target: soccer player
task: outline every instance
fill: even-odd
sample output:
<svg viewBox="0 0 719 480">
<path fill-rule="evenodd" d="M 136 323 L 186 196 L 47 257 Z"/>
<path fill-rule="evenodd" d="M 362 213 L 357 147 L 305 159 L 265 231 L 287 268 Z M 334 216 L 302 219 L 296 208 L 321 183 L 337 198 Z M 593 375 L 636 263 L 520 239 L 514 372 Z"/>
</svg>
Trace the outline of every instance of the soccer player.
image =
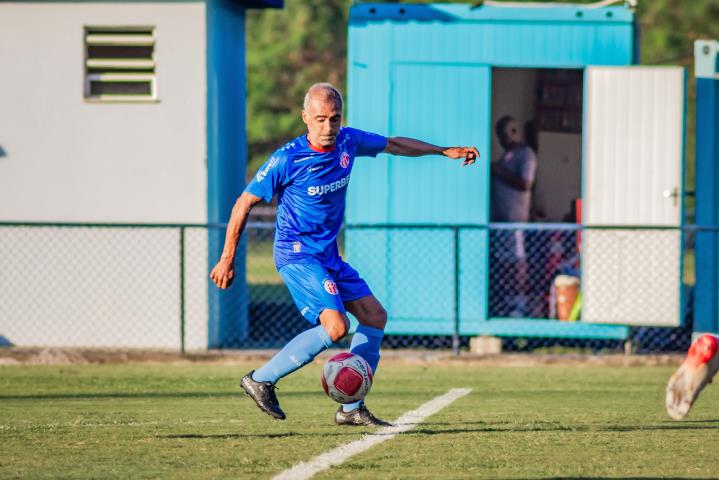
<svg viewBox="0 0 719 480">
<path fill-rule="evenodd" d="M 668 414 L 675 420 L 679 420 L 685 417 L 703 389 L 712 379 L 719 370 L 719 364 L 718 341 L 717 337 L 709 334 L 703 334 L 691 346 L 684 361 L 668 382 L 665 401 Z"/>
<path fill-rule="evenodd" d="M 256 403 L 259 408 L 276 419 L 286 419 L 275 394 L 275 384 L 282 378 L 312 361 L 316 355 L 348 334 L 349 322 L 346 312 L 353 314 L 360 321 L 351 343 L 351 352 L 364 358 L 375 373 L 380 357 L 380 347 L 388 314 L 358 273 L 339 256 L 336 239 L 344 216 L 346 192 L 356 156 L 375 156 L 381 152 L 406 156 L 443 155 L 452 159 L 463 159 L 462 165 L 472 165 L 479 155 L 475 147 L 441 147 L 405 137 L 387 137 L 341 126 L 343 101 L 338 90 L 329 83 L 319 83 L 310 87 L 304 98 L 302 118 L 307 127 L 307 134 L 294 139 L 273 153 L 259 170 L 235 203 L 228 224 L 224 249 L 218 262 L 211 272 L 212 281 L 221 289 L 228 288 L 233 281 L 236 246 L 245 227 L 250 210 L 262 199 L 269 202 L 276 193 L 278 200 L 274 255 L 276 266 L 301 314 L 313 327 L 299 334 L 262 367 L 247 374 L 241 379 L 241 387 Z M 334 417 L 337 425 L 385 426 L 389 424 L 373 415 L 362 402 L 341 406 Z"/>
</svg>

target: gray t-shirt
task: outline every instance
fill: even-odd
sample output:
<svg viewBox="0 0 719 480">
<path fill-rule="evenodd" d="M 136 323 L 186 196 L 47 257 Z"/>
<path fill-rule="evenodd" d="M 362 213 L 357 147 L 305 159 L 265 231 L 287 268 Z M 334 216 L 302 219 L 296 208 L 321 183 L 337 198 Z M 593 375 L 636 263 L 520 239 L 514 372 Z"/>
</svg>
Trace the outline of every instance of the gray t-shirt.
<svg viewBox="0 0 719 480">
<path fill-rule="evenodd" d="M 503 180 L 493 175 L 491 179 L 491 205 L 490 220 L 494 222 L 528 222 L 529 218 L 531 198 L 531 191 L 520 191 L 510 186 Z M 537 160 L 534 151 L 528 146 L 522 145 L 504 153 L 499 160 L 504 167 L 518 177 L 530 182 L 534 182 Z"/>
</svg>

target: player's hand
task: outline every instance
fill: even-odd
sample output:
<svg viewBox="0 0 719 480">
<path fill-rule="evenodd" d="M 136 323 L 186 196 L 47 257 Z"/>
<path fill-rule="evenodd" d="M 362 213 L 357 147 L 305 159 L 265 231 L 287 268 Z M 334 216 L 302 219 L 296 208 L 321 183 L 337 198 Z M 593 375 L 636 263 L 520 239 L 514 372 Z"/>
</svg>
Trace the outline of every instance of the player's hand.
<svg viewBox="0 0 719 480">
<path fill-rule="evenodd" d="M 226 289 L 230 287 L 234 278 L 234 259 L 228 258 L 222 258 L 211 271 L 210 276 L 213 282 L 221 289 Z"/>
<path fill-rule="evenodd" d="M 480 157 L 478 150 L 474 147 L 451 147 L 443 150 L 443 154 L 449 158 L 456 159 L 464 158 L 462 165 L 467 166 L 475 163 L 476 159 Z"/>
</svg>

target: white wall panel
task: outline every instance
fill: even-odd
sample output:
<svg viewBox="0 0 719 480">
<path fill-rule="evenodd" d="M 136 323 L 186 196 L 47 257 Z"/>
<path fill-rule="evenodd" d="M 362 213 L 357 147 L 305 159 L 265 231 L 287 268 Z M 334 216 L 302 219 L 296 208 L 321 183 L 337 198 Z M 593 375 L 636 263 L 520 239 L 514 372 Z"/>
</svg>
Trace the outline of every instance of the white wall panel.
<svg viewBox="0 0 719 480">
<path fill-rule="evenodd" d="M 206 117 L 205 6 L 203 2 L 129 3 L 0 2 L 0 145 L 6 154 L 0 158 L 0 221 L 98 222 L 206 222 Z M 19 345 L 179 348 L 179 245 L 178 230 L 14 228 L 0 228 L 0 335 Z M 92 103 L 84 100 L 84 26 L 136 26 L 155 26 L 158 103 Z M 199 350 L 207 347 L 207 231 L 191 228 L 187 231 L 186 296 L 186 347 Z"/>
<path fill-rule="evenodd" d="M 33 221 L 124 222 L 206 222 L 206 116 L 205 3 L 121 3 L 1 2 L 0 7 L 0 145 L 7 154 L 0 158 L 0 220 Z M 158 103 L 92 103 L 84 100 L 84 26 L 137 26 L 155 26 Z"/>
<path fill-rule="evenodd" d="M 586 322 L 635 325 L 674 326 L 679 324 L 680 314 L 680 231 L 586 230 L 583 234 L 583 252 L 582 287 L 583 299 L 582 320 Z"/>
<path fill-rule="evenodd" d="M 586 72 L 586 109 L 584 170 L 585 174 L 584 197 L 584 222 L 589 225 L 653 225 L 678 226 L 681 220 L 684 88 L 684 69 L 680 67 L 589 67 Z"/>
<path fill-rule="evenodd" d="M 681 223 L 682 194 L 684 96 L 684 70 L 680 67 L 589 67 L 586 72 L 585 105 L 586 109 L 584 171 L 584 223 L 589 226 L 679 227 Z M 671 326 L 680 324 L 681 254 L 681 235 L 679 229 L 654 230 L 630 229 L 624 230 L 586 230 L 583 234 L 582 262 L 583 322 Z"/>
</svg>

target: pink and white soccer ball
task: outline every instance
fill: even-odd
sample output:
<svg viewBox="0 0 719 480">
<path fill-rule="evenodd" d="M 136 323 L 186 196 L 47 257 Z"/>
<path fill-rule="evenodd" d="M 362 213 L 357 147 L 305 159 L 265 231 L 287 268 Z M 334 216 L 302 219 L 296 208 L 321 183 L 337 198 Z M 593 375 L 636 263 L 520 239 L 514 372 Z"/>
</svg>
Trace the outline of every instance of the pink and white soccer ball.
<svg viewBox="0 0 719 480">
<path fill-rule="evenodd" d="M 361 356 L 350 353 L 341 353 L 330 358 L 324 367 L 322 378 L 322 385 L 326 394 L 335 401 L 343 404 L 355 402 L 363 399 L 369 391 L 371 387 L 373 379 L 373 373 L 371 368 L 367 362 Z"/>
</svg>

